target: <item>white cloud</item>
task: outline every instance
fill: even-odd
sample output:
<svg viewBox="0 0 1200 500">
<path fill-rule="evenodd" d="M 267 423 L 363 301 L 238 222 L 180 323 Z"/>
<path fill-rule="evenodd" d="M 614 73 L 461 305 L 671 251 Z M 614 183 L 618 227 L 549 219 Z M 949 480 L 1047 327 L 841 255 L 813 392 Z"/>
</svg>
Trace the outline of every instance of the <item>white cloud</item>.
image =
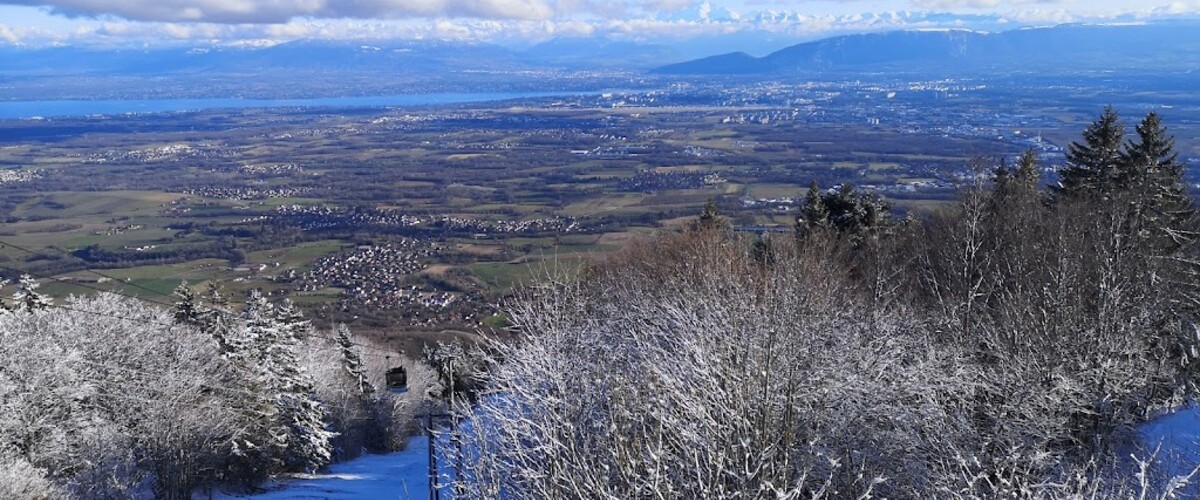
<svg viewBox="0 0 1200 500">
<path fill-rule="evenodd" d="M 1191 14 L 1200 12 L 1200 0 L 1190 0 L 1186 1 L 1175 1 L 1157 8 L 1153 12 L 1164 15 Z"/>
<path fill-rule="evenodd" d="M 628 18 L 691 8 L 701 0 L 0 0 L 0 6 L 11 5 L 41 8 L 60 16 L 76 18 L 98 18 L 113 17 L 131 21 L 156 22 L 195 22 L 229 24 L 281 24 L 300 19 L 347 19 L 372 20 L 423 18 L 460 18 L 506 20 L 547 20 Z"/>
<path fill-rule="evenodd" d="M 1076 2 L 1072 0 L 910 0 L 910 3 L 921 8 L 944 9 L 960 9 L 964 8 L 973 9 L 990 9 L 1003 6 L 1025 5 L 1032 4 L 1071 4 Z"/>
<path fill-rule="evenodd" d="M 298 18 L 331 18 L 380 19 L 414 17 L 463 17 L 509 19 L 550 19 L 559 13 L 556 5 L 549 0 L 362 0 L 352 1 L 330 0 L 260 0 L 256 1 L 236 0 L 0 0 L 4 4 L 46 7 L 57 13 L 69 16 L 102 16 L 109 15 L 136 21 L 239 23 L 283 23 Z"/>
<path fill-rule="evenodd" d="M 1086 13 L 1079 9 L 1101 6 L 1104 0 L 1075 6 L 1051 5 L 1044 0 L 1013 0 L 1002 13 L 955 11 L 891 11 L 836 14 L 811 10 L 754 10 L 744 1 L 736 14 L 719 0 L 656 0 L 635 5 L 628 0 L 347 0 L 339 3 L 337 16 L 330 13 L 336 0 L 267 0 L 253 3 L 236 0 L 159 0 L 155 5 L 190 6 L 195 10 L 179 9 L 169 21 L 140 21 L 111 17 L 63 19 L 29 7 L 0 7 L 0 14 L 8 25 L 0 24 L 0 43 L 42 46 L 65 43 L 118 46 L 169 44 L 267 45 L 304 38 L 343 40 L 373 40 L 434 39 L 497 42 L 536 42 L 556 37 L 591 36 L 638 40 L 684 39 L 742 33 L 745 40 L 761 34 L 794 40 L 854 32 L 912 29 L 962 28 L 992 31 L 1066 22 L 1110 22 L 1116 20 L 1139 20 L 1200 13 L 1200 0 L 1177 0 L 1161 6 L 1141 6 L 1114 12 Z M 315 13 L 285 22 L 225 22 L 232 18 L 281 19 L 284 11 Z M 143 0 L 104 0 L 111 10 L 139 6 Z M 995 0 L 908 0 L 912 2 L 934 2 L 984 5 Z M 36 22 L 13 22 L 11 17 L 33 19 L 31 12 L 56 22 L 40 25 Z M 89 0 L 45 0 L 79 5 Z M 4 9 L 25 9 L 14 16 L 4 16 Z M 371 17 L 366 14 L 384 10 L 390 14 Z M 141 17 L 154 18 L 153 12 L 142 12 Z M 225 14 L 213 15 L 215 5 Z M 531 9 L 520 16 L 511 11 Z M 847 0 L 844 4 L 866 6 Z M 687 9 L 666 11 L 682 5 Z M 400 10 L 387 7 L 403 4 Z M 33 0 L 0 0 L 28 2 Z"/>
<path fill-rule="evenodd" d="M 11 28 L 3 24 L 0 24 L 0 40 L 8 44 L 15 45 L 21 42 L 20 38 L 13 32 Z"/>
</svg>

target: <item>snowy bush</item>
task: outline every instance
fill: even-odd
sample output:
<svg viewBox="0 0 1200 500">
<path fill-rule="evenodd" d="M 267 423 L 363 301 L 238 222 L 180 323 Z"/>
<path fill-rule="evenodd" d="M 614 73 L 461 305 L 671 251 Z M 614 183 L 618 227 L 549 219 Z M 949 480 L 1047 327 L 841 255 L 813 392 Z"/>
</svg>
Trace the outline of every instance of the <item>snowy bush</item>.
<svg viewBox="0 0 1200 500">
<path fill-rule="evenodd" d="M 208 323 L 180 321 L 172 311 L 107 293 L 94 298 L 74 298 L 62 303 L 0 312 L 0 403 L 0 463 L 0 498 L 64 497 L 91 498 L 188 498 L 196 487 L 218 483 L 249 483 L 275 472 L 316 468 L 330 461 L 339 423 L 388 441 L 386 433 L 364 431 L 372 427 L 386 429 L 392 406 L 359 403 L 365 414 L 380 414 L 372 420 L 347 419 L 335 422 L 316 388 L 336 386 L 347 379 L 337 347 L 315 337 L 293 309 L 258 302 L 239 317 L 226 313 L 210 315 Z M 329 357 L 302 364 L 298 352 L 328 351 Z M 329 370 L 307 369 L 332 364 Z"/>
<path fill-rule="evenodd" d="M 64 497 L 64 493 L 47 478 L 45 471 L 38 469 L 23 458 L 11 452 L 0 452 L 0 498 L 39 500 L 49 500 Z"/>
<path fill-rule="evenodd" d="M 1103 331 L 1092 321 L 1059 325 L 1061 335 L 1050 345 L 1023 339 L 1023 349 L 995 348 L 1004 322 L 978 313 L 974 304 L 950 306 L 951 294 L 965 289 L 947 284 L 942 294 L 947 308 L 925 298 L 930 282 L 886 283 L 876 277 L 925 272 L 924 278 L 940 277 L 912 238 L 920 228 L 898 227 L 892 243 L 863 239 L 848 245 L 836 235 L 814 235 L 794 246 L 790 241 L 772 243 L 770 262 L 738 238 L 710 230 L 665 237 L 626 252 L 577 281 L 551 277 L 525 291 L 510 313 L 522 334 L 517 342 L 496 344 L 486 390 L 477 405 L 457 408 L 461 422 L 446 452 L 457 466 L 455 490 L 472 498 L 834 498 L 857 497 L 914 498 L 1102 498 L 1177 494 L 1180 486 L 1129 457 L 1152 454 L 1139 448 L 1131 426 L 1177 397 L 1170 371 L 1159 358 L 1150 324 L 1136 317 Z M 977 301 L 982 296 L 967 288 L 964 296 Z M 1087 299 L 1068 296 L 1061 303 Z"/>
</svg>

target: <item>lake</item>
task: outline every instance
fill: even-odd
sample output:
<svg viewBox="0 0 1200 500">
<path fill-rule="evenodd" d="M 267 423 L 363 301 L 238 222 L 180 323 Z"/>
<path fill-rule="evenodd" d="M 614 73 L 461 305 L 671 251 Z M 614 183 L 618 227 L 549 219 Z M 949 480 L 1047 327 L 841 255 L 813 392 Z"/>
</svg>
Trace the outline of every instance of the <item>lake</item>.
<svg viewBox="0 0 1200 500">
<path fill-rule="evenodd" d="M 304 99 L 252 99 L 228 98 L 130 100 L 57 100 L 35 101 L 0 101 L 0 119 L 24 119 L 36 117 L 46 118 L 94 115 L 116 115 L 130 113 L 143 113 L 228 109 L 295 107 L 391 107 L 486 102 L 525 98 L 588 95 L 594 92 L 499 92 L 495 93 L 441 93 L 382 96 L 314 98 Z"/>
</svg>

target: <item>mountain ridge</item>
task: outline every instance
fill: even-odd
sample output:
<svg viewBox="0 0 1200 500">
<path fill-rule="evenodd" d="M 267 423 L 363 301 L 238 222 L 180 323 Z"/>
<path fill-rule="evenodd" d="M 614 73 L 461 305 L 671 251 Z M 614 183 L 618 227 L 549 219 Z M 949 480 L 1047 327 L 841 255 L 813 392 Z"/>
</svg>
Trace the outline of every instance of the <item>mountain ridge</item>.
<svg viewBox="0 0 1200 500">
<path fill-rule="evenodd" d="M 762 75 L 810 72 L 880 70 L 944 71 L 957 69 L 964 70 L 1061 69 L 1068 72 L 1080 67 L 1103 70 L 1150 67 L 1161 64 L 1187 69 L 1200 68 L 1200 40 L 1193 35 L 1200 27 L 1200 22 L 1174 22 L 1128 25 L 1096 25 L 1072 24 L 1038 28 L 1027 28 L 995 33 L 961 30 L 908 30 L 838 36 L 789 46 L 761 57 L 744 57 L 729 53 L 658 67 L 654 73 L 682 75 Z"/>
</svg>

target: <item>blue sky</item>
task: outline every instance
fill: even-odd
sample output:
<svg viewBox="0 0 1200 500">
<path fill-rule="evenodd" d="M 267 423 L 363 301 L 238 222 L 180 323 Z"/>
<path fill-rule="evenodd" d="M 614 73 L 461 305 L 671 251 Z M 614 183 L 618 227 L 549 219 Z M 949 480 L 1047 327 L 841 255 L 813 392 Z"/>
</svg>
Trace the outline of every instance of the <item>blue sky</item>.
<svg viewBox="0 0 1200 500">
<path fill-rule="evenodd" d="M 526 44 L 561 36 L 600 36 L 616 39 L 682 39 L 763 32 L 782 38 L 801 40 L 842 33 L 904 29 L 975 29 L 988 31 L 1069 22 L 1132 22 L 1183 16 L 1200 16 L 1200 0 L 820 0 L 816 1 L 750 0 L 348 0 L 0 0 L 0 44 L 39 46 L 63 44 L 82 45 L 135 46 L 170 44 L 270 44 L 300 38 L 363 40 L 402 39 L 440 39 Z"/>
</svg>

